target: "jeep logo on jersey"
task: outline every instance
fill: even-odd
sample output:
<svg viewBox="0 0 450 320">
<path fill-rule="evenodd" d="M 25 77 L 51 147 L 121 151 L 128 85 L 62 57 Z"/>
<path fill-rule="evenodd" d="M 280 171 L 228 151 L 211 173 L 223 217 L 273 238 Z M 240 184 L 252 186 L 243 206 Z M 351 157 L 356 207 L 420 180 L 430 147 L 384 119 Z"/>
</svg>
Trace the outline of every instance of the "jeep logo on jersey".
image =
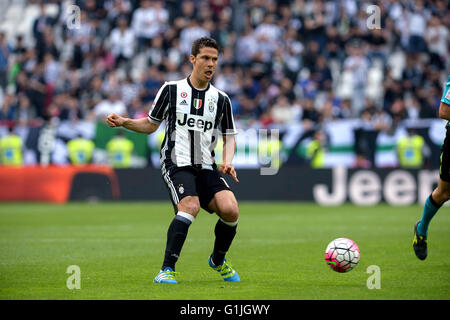
<svg viewBox="0 0 450 320">
<path fill-rule="evenodd" d="M 193 104 L 196 109 L 200 109 L 202 106 L 202 100 L 200 99 L 195 98 L 193 102 Z"/>
<path fill-rule="evenodd" d="M 212 129 L 213 127 L 213 122 L 211 121 L 205 120 L 203 117 L 194 115 L 190 115 L 182 113 L 177 113 L 177 124 L 184 127 L 185 126 L 192 130 L 205 132 Z"/>
</svg>

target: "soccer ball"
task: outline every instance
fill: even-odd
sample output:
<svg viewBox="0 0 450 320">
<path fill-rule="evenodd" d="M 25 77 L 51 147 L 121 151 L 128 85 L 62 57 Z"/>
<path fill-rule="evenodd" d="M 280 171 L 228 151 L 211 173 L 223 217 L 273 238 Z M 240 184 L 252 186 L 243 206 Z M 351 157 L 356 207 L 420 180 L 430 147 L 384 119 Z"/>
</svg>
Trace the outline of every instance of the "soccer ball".
<svg viewBox="0 0 450 320">
<path fill-rule="evenodd" d="M 325 259 L 327 263 L 334 271 L 342 273 L 347 272 L 353 269 L 358 263 L 360 259 L 360 250 L 356 243 L 352 240 L 347 238 L 337 238 L 329 243 L 325 251 Z"/>
</svg>

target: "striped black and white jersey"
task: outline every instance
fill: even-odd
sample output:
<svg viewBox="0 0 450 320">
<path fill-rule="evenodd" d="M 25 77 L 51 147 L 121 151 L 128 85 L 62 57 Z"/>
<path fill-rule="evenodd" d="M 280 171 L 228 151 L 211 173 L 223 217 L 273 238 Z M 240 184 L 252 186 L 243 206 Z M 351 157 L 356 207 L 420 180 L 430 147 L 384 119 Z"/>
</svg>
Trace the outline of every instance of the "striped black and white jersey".
<svg viewBox="0 0 450 320">
<path fill-rule="evenodd" d="M 227 95 L 209 83 L 206 89 L 201 90 L 194 88 L 188 77 L 182 80 L 166 82 L 158 92 L 148 116 L 150 122 L 159 124 L 164 120 L 166 121 L 165 136 L 161 148 L 161 166 L 163 174 L 172 167 L 193 166 L 204 169 L 212 170 L 215 166 L 214 151 L 219 135 L 233 135 L 237 134 L 233 118 L 231 101 Z"/>
</svg>

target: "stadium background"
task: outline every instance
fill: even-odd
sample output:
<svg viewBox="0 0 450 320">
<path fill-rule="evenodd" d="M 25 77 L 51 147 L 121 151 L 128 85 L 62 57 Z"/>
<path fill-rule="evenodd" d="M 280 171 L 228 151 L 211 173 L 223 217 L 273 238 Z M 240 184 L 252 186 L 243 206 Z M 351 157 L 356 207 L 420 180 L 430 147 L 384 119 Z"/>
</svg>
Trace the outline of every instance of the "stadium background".
<svg viewBox="0 0 450 320">
<path fill-rule="evenodd" d="M 214 0 L 208 1 L 143 1 L 144 11 L 139 0 L 69 1 L 44 1 L 4 0 L 0 2 L 0 137 L 7 137 L 11 127 L 23 142 L 23 162 L 10 167 L 0 161 L 0 299 L 287 299 L 450 299 L 448 209 L 443 207 L 431 225 L 429 259 L 424 263 L 415 257 L 411 247 L 412 228 L 422 209 L 421 204 L 438 181 L 439 152 L 446 124 L 436 116 L 448 69 L 448 5 L 447 1 L 365 1 L 351 0 L 329 1 Z M 239 230 L 229 256 L 244 281 L 239 285 L 222 283 L 207 267 L 206 260 L 211 245 L 215 216 L 202 213 L 192 226 L 177 268 L 180 284 L 177 288 L 159 287 L 150 283 L 159 268 L 172 209 L 160 177 L 158 149 L 162 131 L 149 136 L 124 132 L 134 145 L 133 157 L 127 168 L 114 168 L 105 147 L 118 130 L 109 129 L 102 120 L 112 110 L 135 118 L 145 116 L 162 82 L 186 77 L 192 68 L 187 60 L 192 40 L 205 34 L 216 38 L 224 48 L 213 83 L 230 95 L 239 132 L 235 161 L 240 184 L 228 179 L 240 202 Z M 345 236 L 356 241 L 361 250 L 361 263 L 349 274 L 334 274 L 323 261 L 323 250 L 332 239 Z M 95 143 L 90 165 L 71 165 L 67 143 L 80 136 Z M 407 168 L 402 165 L 396 151 L 402 138 L 411 133 L 423 137 L 424 145 L 410 153 L 420 160 Z M 369 290 L 367 268 L 373 264 L 381 268 L 381 290 Z M 276 174 L 262 175 L 269 163 L 258 151 L 279 150 L 282 162 L 270 163 Z M 71 290 L 67 270 L 72 264 L 81 268 L 81 290 Z M 258 129 L 278 129 L 280 141 L 268 145 L 259 140 Z M 380 29 L 369 29 L 366 24 L 373 13 L 365 11 L 370 4 L 380 8 Z M 68 9 L 73 4 L 80 8 L 80 25 Z M 117 25 L 121 24 L 126 36 L 120 37 Z M 323 154 L 315 162 L 310 154 Z M 167 312 L 177 313 L 178 309 L 171 306 Z M 129 200 L 108 202 L 96 200 Z"/>
<path fill-rule="evenodd" d="M 437 115 L 442 89 L 448 73 L 448 4 L 444 1 L 242 1 L 180 1 L 87 0 L 77 1 L 2 1 L 1 15 L 0 96 L 0 136 L 6 136 L 10 127 L 23 141 L 23 166 L 66 166 L 71 164 L 67 142 L 80 136 L 96 143 L 89 163 L 111 165 L 105 145 L 117 132 L 104 124 L 104 117 L 112 111 L 135 118 L 145 116 L 160 86 L 166 81 L 186 77 L 191 69 L 188 57 L 192 40 L 201 36 L 210 36 L 218 40 L 223 49 L 213 83 L 231 96 L 236 123 L 241 133 L 237 136 L 237 153 L 233 164 L 239 169 L 257 169 L 267 164 L 259 153 L 272 149 L 280 153 L 281 160 L 271 166 L 299 168 L 300 176 L 315 174 L 309 168 L 330 168 L 338 166 L 368 169 L 402 167 L 397 151 L 398 142 L 412 130 L 425 139 L 418 162 L 407 169 L 437 170 L 444 127 Z M 163 132 L 163 128 L 149 137 L 126 131 L 125 136 L 135 144 L 131 160 L 125 167 L 140 168 L 145 172 L 159 167 L 159 147 Z M 263 145 L 255 132 L 260 129 L 278 129 L 280 142 Z M 369 28 L 372 12 L 366 8 L 375 4 L 379 10 L 379 27 Z M 322 157 L 315 163 L 310 156 L 321 151 Z M 317 141 L 320 149 L 308 149 Z"/>
</svg>

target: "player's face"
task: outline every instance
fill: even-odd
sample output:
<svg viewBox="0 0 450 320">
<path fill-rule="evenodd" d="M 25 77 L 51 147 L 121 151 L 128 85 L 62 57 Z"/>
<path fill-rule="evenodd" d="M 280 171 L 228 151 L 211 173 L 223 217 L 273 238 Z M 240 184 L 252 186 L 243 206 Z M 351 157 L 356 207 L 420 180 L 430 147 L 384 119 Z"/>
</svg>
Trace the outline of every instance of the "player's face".
<svg viewBox="0 0 450 320">
<path fill-rule="evenodd" d="M 212 78 L 216 69 L 218 61 L 218 50 L 214 48 L 208 47 L 204 47 L 200 49 L 200 52 L 195 56 L 191 55 L 190 60 L 193 65 L 193 72 L 199 81 L 210 81 Z"/>
</svg>

